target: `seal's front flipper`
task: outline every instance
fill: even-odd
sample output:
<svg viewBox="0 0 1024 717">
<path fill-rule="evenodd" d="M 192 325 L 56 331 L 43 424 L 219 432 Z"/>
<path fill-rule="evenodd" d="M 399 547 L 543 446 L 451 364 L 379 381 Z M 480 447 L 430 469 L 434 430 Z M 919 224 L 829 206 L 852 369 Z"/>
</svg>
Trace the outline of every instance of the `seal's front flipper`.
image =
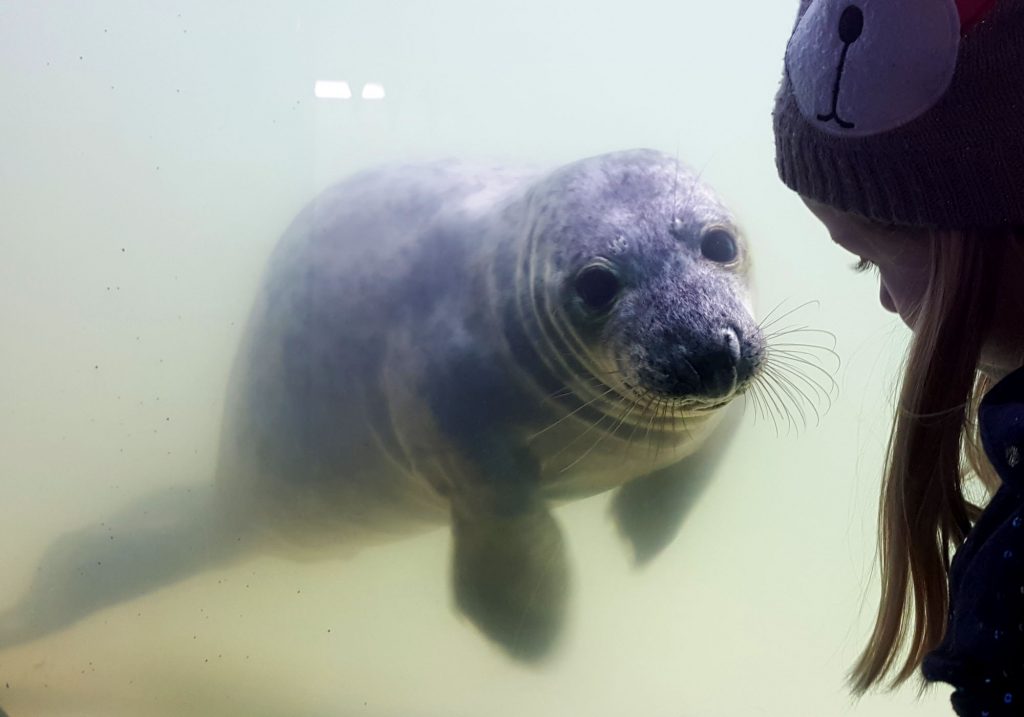
<svg viewBox="0 0 1024 717">
<path fill-rule="evenodd" d="M 547 508 L 539 507 L 509 517 L 462 515 L 456 509 L 453 516 L 454 556 L 453 574 L 456 599 L 459 607 L 480 629 L 514 657 L 525 660 L 538 660 L 550 651 L 562 627 L 568 592 L 568 571 L 562 533 Z"/>
<path fill-rule="evenodd" d="M 183 578 L 235 555 L 240 536 L 232 536 L 215 500 L 213 486 L 190 486 L 168 489 L 139 500 L 103 523 L 65 534 L 48 547 L 35 571 L 34 578 L 28 590 L 14 606 L 0 613 L 0 648 L 32 640 L 63 628 L 102 608 L 127 600 Z"/>
<path fill-rule="evenodd" d="M 707 486 L 740 421 L 741 413 L 734 408 L 729 409 L 723 420 L 697 452 L 679 462 L 631 481 L 618 490 L 612 501 L 612 513 L 620 531 L 631 547 L 637 564 L 645 564 L 667 547 L 675 538 L 685 517 Z"/>
<path fill-rule="evenodd" d="M 463 327 L 450 328 L 452 349 L 445 351 L 429 371 L 428 401 L 443 439 L 453 450 L 430 453 L 439 485 L 446 485 L 452 514 L 454 591 L 458 608 L 483 632 L 517 660 L 538 660 L 550 651 L 562 627 L 568 594 L 568 570 L 562 533 L 540 496 L 540 463 L 516 435 L 522 432 L 507 424 L 511 418 L 521 418 L 523 398 L 504 372 L 503 358 L 489 353 L 464 338 L 472 334 Z M 436 343 L 441 335 L 434 332 L 431 343 Z"/>
</svg>

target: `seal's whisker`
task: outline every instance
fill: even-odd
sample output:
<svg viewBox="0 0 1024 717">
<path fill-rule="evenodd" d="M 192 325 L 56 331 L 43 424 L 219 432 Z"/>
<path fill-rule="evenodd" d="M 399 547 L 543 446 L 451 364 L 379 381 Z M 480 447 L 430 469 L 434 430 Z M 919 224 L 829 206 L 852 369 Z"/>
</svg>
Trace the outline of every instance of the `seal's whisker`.
<svg viewBox="0 0 1024 717">
<path fill-rule="evenodd" d="M 571 362 L 577 365 L 577 367 L 588 374 L 597 376 L 602 375 L 621 375 L 621 370 L 617 366 L 607 371 L 592 371 L 585 366 L 579 354 L 571 351 L 559 350 L 552 348 L 551 355 L 556 356 L 568 362 Z"/>
<path fill-rule="evenodd" d="M 698 187 L 705 172 L 713 157 L 713 155 L 704 162 L 704 163 L 699 170 L 693 177 L 690 186 L 684 199 L 684 203 L 688 203 L 692 198 L 694 193 Z M 673 213 L 677 212 L 678 206 L 673 208 Z M 677 172 L 678 170 L 678 161 L 677 163 Z"/>
<path fill-rule="evenodd" d="M 789 299 L 787 298 L 782 300 L 771 309 L 757 324 L 758 328 L 763 330 L 767 326 L 775 322 L 770 320 L 777 310 L 779 310 Z M 789 311 L 786 315 L 793 312 Z"/>
<path fill-rule="evenodd" d="M 828 337 L 828 346 L 818 343 L 803 343 L 797 345 L 810 346 L 824 350 L 836 350 L 836 335 L 823 329 L 814 329 L 808 326 L 788 326 L 783 329 L 764 335 L 765 340 L 774 343 L 780 343 L 774 339 L 778 339 L 795 334 L 823 334 Z"/>
<path fill-rule="evenodd" d="M 833 369 L 822 366 L 820 361 L 821 357 L 813 353 L 800 350 L 778 349 L 771 347 L 767 352 L 767 356 L 763 364 L 786 363 L 793 366 L 799 365 L 828 383 L 837 395 L 839 391 L 839 387 L 833 372 L 838 372 L 838 365 Z"/>
<path fill-rule="evenodd" d="M 752 400 L 749 394 L 745 393 L 743 395 L 743 415 L 746 415 L 747 409 L 749 405 L 751 405 Z M 756 408 L 755 410 L 755 423 L 756 421 Z"/>
<path fill-rule="evenodd" d="M 780 342 L 769 345 L 768 349 L 768 353 L 773 354 L 796 356 L 802 356 L 808 359 L 819 360 L 822 354 L 828 355 L 834 358 L 838 361 L 838 355 L 830 349 L 813 344 L 786 343 Z M 818 349 L 816 352 L 810 349 Z"/>
<path fill-rule="evenodd" d="M 564 442 L 559 449 L 549 456 L 552 461 L 562 455 L 573 444 L 585 436 L 603 423 L 610 417 L 606 414 L 589 425 L 577 435 Z M 561 474 L 577 463 L 574 461 L 557 472 Z"/>
<path fill-rule="evenodd" d="M 539 431 L 526 437 L 527 442 L 531 441 L 538 437 L 589 406 L 615 391 L 615 388 L 609 388 L 608 390 L 596 397 L 584 403 Z"/>
<path fill-rule="evenodd" d="M 752 406 L 754 418 L 753 419 L 756 426 L 758 420 L 766 420 L 759 403 L 759 387 L 755 385 L 751 385 L 750 390 L 743 394 L 744 401 L 743 406 L 744 414 L 749 406 Z"/>
<path fill-rule="evenodd" d="M 776 367 L 778 377 L 784 377 L 787 382 L 791 384 L 812 407 L 817 415 L 819 411 L 818 407 L 820 403 L 820 412 L 826 413 L 830 410 L 832 405 L 831 396 L 818 384 L 810 380 L 803 374 L 787 367 Z"/>
<path fill-rule="evenodd" d="M 610 414 L 605 414 L 597 421 L 593 423 L 578 435 L 566 443 L 562 445 L 560 449 L 551 456 L 553 458 L 561 455 L 564 450 L 584 437 L 591 431 L 599 426 L 608 418 L 611 418 L 614 423 L 617 417 Z M 631 406 L 627 406 L 618 413 L 619 422 L 613 429 L 610 435 L 614 435 L 614 433 L 619 427 L 639 401 L 635 399 Z M 593 446 L 575 461 L 569 465 L 563 468 L 560 472 L 564 472 L 572 467 L 586 456 L 595 447 Z M 597 443 L 599 443 L 606 435 L 602 433 L 599 437 Z"/>
<path fill-rule="evenodd" d="M 575 393 L 571 388 L 565 387 L 553 393 L 548 394 L 543 398 L 548 399 L 555 399 L 565 397 L 571 395 Z"/>
<path fill-rule="evenodd" d="M 841 364 L 841 360 L 834 346 L 827 346 L 820 343 L 802 341 L 780 340 L 784 336 L 772 336 L 764 338 L 769 353 L 774 350 L 801 351 L 812 354 L 817 358 L 829 357 L 836 362 L 837 370 Z"/>
<path fill-rule="evenodd" d="M 829 411 L 835 395 L 839 394 L 839 385 L 834 374 L 842 365 L 842 359 L 836 349 L 836 335 L 830 332 L 805 326 L 789 326 L 779 328 L 763 335 L 767 344 L 764 363 L 759 371 L 765 376 L 763 388 L 766 395 L 775 397 L 778 403 L 773 402 L 775 410 L 783 408 L 789 413 L 793 408 L 800 414 L 806 429 L 807 425 L 807 414 L 803 411 L 801 398 L 807 402 L 814 414 L 816 424 L 820 425 L 822 411 Z M 827 346 L 822 343 L 780 340 L 800 334 L 814 336 L 827 336 Z M 835 367 L 826 368 L 822 365 L 825 355 L 835 362 Z M 764 328 L 776 324 L 784 317 L 779 317 L 763 324 Z M 796 426 L 791 412 L 791 427 Z"/>
<path fill-rule="evenodd" d="M 786 344 L 770 344 L 766 347 L 763 363 L 772 363 L 779 360 L 786 360 L 796 362 L 802 362 L 811 367 L 815 368 L 818 372 L 827 376 L 831 379 L 834 373 L 838 373 L 840 367 L 838 356 L 829 349 L 812 345 Z"/>
<path fill-rule="evenodd" d="M 743 392 L 743 415 L 746 415 L 749 406 L 753 406 L 754 416 L 755 423 L 757 419 L 756 398 L 753 385 L 749 390 Z"/>
<path fill-rule="evenodd" d="M 654 402 L 656 397 L 652 395 L 651 391 L 645 389 L 644 392 L 636 399 L 639 401 L 648 396 L 652 396 L 650 398 L 641 410 L 641 416 L 646 413 Z M 640 423 L 638 422 L 634 422 L 633 428 L 627 439 L 627 445 L 632 445 L 633 438 Z"/>
<path fill-rule="evenodd" d="M 679 411 L 677 406 L 672 406 L 670 409 L 671 423 L 672 432 L 677 433 L 677 417 L 681 423 L 683 432 L 690 438 L 692 438 L 689 429 L 688 423 L 684 414 Z"/>
<path fill-rule="evenodd" d="M 805 429 L 807 425 L 806 415 L 803 410 L 798 399 L 792 394 L 794 393 L 803 398 L 810 410 L 815 415 L 815 424 L 820 426 L 821 415 L 816 405 L 816 401 L 811 398 L 802 388 L 791 379 L 787 373 L 777 367 L 774 367 L 770 369 L 774 378 L 778 381 L 781 388 L 786 391 L 792 401 L 794 406 L 800 413 L 804 421 Z"/>
<path fill-rule="evenodd" d="M 576 394 L 576 390 L 569 386 L 565 386 L 560 389 L 543 397 L 546 399 L 554 399 Z M 578 380 L 582 385 L 582 387 L 595 389 L 606 385 L 599 379 L 595 377 L 582 377 Z"/>
<path fill-rule="evenodd" d="M 580 433 L 568 441 L 561 445 L 559 449 L 550 456 L 551 459 L 557 458 L 568 448 L 584 437 L 611 417 L 610 414 L 604 414 L 597 420 L 591 423 Z M 573 464 L 562 469 L 562 471 L 567 470 L 571 465 L 575 465 L 575 461 Z"/>
<path fill-rule="evenodd" d="M 788 419 L 787 435 L 790 431 L 795 434 L 799 434 L 801 426 L 805 429 L 808 427 L 808 418 L 799 400 L 795 397 L 790 389 L 784 384 L 779 376 L 773 373 L 769 378 L 770 383 L 774 386 L 787 413 Z"/>
<path fill-rule="evenodd" d="M 619 420 L 610 433 L 600 433 L 596 441 L 593 442 L 589 448 L 571 463 L 560 470 L 560 473 L 566 472 L 582 461 L 608 436 L 613 436 L 627 416 L 631 413 L 637 402 L 635 400 L 632 405 L 627 407 L 623 415 Z"/>
<path fill-rule="evenodd" d="M 775 388 L 769 374 L 762 373 L 760 377 L 761 385 L 765 391 L 765 395 L 774 409 L 773 415 L 777 417 L 783 417 L 787 419 L 787 431 L 792 428 L 793 419 L 780 395 Z M 778 424 L 776 421 L 776 431 L 778 436 Z"/>
<path fill-rule="evenodd" d="M 800 418 L 801 422 L 806 429 L 808 422 L 807 415 L 800 401 L 794 394 L 792 390 L 775 370 L 769 368 L 767 374 L 768 378 L 772 381 L 780 393 L 783 401 L 789 400 L 787 405 L 792 407 Z"/>
<path fill-rule="evenodd" d="M 663 420 L 669 409 L 666 403 L 659 406 L 659 423 Z M 662 441 L 656 441 L 654 459 L 655 463 L 660 455 L 662 445 Z"/>
<path fill-rule="evenodd" d="M 775 344 L 768 346 L 766 352 L 771 357 L 778 355 L 789 358 L 799 358 L 817 368 L 830 376 L 831 372 L 819 365 L 822 355 L 803 348 L 784 348 L 784 346 L 797 346 L 800 344 Z M 825 355 L 829 355 L 827 351 L 824 351 Z M 783 349 L 778 347 L 783 345 Z"/>
<path fill-rule="evenodd" d="M 792 391 L 788 388 L 777 373 L 773 371 L 768 377 L 769 383 L 773 386 L 783 405 L 789 418 L 787 432 L 800 433 L 801 423 L 805 430 L 808 426 L 808 421 L 806 413 L 803 409 L 800 401 L 794 396 Z M 798 424 L 797 416 L 800 420 Z"/>
<path fill-rule="evenodd" d="M 816 365 L 810 363 L 789 358 L 780 358 L 773 363 L 780 369 L 788 372 L 796 378 L 798 378 L 813 390 L 816 396 L 820 394 L 830 408 L 833 395 L 838 395 L 839 389 L 838 384 L 829 374 L 825 374 L 829 381 L 828 389 L 803 368 L 806 366 L 812 369 L 819 369 Z"/>
<path fill-rule="evenodd" d="M 775 311 L 779 309 L 789 299 L 785 299 L 774 308 L 759 322 L 758 326 L 762 331 L 775 324 L 798 311 L 811 305 L 820 305 L 819 300 L 809 300 L 773 318 L 771 318 Z"/>
<path fill-rule="evenodd" d="M 680 416 L 680 420 L 683 427 L 683 431 L 689 439 L 693 438 L 689 428 L 689 423 L 685 416 Z"/>
<path fill-rule="evenodd" d="M 655 410 L 652 416 L 650 437 L 649 440 L 649 450 L 652 451 L 652 461 L 657 459 L 658 451 L 657 432 L 654 431 L 654 426 L 660 419 L 662 410 L 663 410 L 662 404 L 656 402 L 655 406 Z"/>
<path fill-rule="evenodd" d="M 766 420 L 770 418 L 774 426 L 776 436 L 780 434 L 777 418 L 775 414 L 770 408 L 764 387 L 757 383 L 754 387 L 756 390 L 758 398 L 758 404 L 760 405 L 763 419 Z"/>
<path fill-rule="evenodd" d="M 617 424 L 613 428 L 609 435 L 612 438 L 615 434 L 628 418 L 639 403 L 640 399 L 635 398 L 629 406 L 627 410 L 623 413 Z"/>
<path fill-rule="evenodd" d="M 824 329 L 813 328 L 805 325 L 799 326 L 792 326 L 770 333 L 764 334 L 765 340 L 769 342 L 773 339 L 789 335 L 800 333 L 820 334 L 828 336 L 831 340 L 833 350 L 836 344 L 836 338 L 833 333 Z M 818 346 L 823 349 L 827 347 Z"/>
<path fill-rule="evenodd" d="M 778 436 L 779 429 L 775 414 L 771 411 L 764 387 L 759 384 L 756 387 L 758 400 L 763 420 L 767 421 L 770 418 L 775 426 L 775 431 Z"/>
<path fill-rule="evenodd" d="M 796 372 L 799 366 L 814 370 L 816 374 L 824 376 L 829 384 L 829 391 L 825 389 L 819 382 L 799 372 L 808 382 L 812 383 L 829 396 L 839 393 L 839 386 L 832 374 L 814 362 L 802 357 L 803 355 L 784 352 L 772 352 L 772 359 L 770 363 L 787 367 Z"/>
<path fill-rule="evenodd" d="M 653 448 L 653 443 L 651 439 L 651 435 L 654 424 L 658 417 L 660 406 L 654 398 L 651 403 L 655 410 L 651 414 L 646 427 L 645 436 L 645 443 L 647 448 L 646 452 L 649 456 Z"/>
</svg>

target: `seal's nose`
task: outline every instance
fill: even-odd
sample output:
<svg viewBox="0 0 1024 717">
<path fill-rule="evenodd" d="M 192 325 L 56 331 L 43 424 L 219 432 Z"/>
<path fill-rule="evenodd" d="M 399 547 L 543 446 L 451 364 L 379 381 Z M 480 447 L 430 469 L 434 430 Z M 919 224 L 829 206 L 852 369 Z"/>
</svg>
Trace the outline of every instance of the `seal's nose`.
<svg viewBox="0 0 1024 717">
<path fill-rule="evenodd" d="M 737 332 L 731 328 L 726 328 L 719 331 L 713 338 L 698 348 L 678 346 L 676 350 L 676 359 L 671 370 L 673 387 L 672 394 L 691 396 L 707 399 L 715 399 L 727 396 L 735 389 L 738 378 L 738 366 L 740 359 L 740 342 Z"/>
<path fill-rule="evenodd" d="M 863 13 L 860 8 L 855 5 L 849 5 L 842 13 L 839 19 L 838 30 L 841 41 L 848 45 L 856 41 L 862 34 L 864 22 L 864 18 Z"/>
<path fill-rule="evenodd" d="M 690 361 L 700 377 L 700 396 L 707 398 L 720 398 L 729 395 L 735 388 L 737 381 L 737 367 L 740 357 L 740 343 L 736 331 L 730 327 L 718 331 L 717 342 L 711 344 L 705 352 Z"/>
</svg>

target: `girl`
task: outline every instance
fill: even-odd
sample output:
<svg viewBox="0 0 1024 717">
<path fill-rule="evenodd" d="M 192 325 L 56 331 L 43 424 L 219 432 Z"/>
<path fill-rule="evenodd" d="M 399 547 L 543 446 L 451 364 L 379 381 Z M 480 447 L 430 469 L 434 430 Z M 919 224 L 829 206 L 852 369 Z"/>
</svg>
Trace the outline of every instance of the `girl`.
<svg viewBox="0 0 1024 717">
<path fill-rule="evenodd" d="M 913 336 L 891 434 L 880 504 L 881 599 L 873 632 L 850 677 L 858 694 L 890 676 L 897 685 L 921 669 L 926 680 L 951 682 L 956 713 L 976 717 L 1024 714 L 1024 246 L 1024 0 L 803 0 L 786 53 L 785 70 L 774 113 L 778 171 L 783 181 L 800 195 L 838 243 L 859 258 L 858 268 L 876 267 L 880 278 L 880 302 L 912 328 Z M 972 504 L 964 492 L 976 478 L 989 496 L 983 509 Z"/>
</svg>

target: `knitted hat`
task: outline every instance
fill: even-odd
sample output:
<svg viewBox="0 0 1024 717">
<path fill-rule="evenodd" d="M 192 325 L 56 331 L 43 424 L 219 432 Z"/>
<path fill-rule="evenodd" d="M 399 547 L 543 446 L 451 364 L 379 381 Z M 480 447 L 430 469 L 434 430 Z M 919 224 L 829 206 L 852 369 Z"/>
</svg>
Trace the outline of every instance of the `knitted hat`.
<svg viewBox="0 0 1024 717">
<path fill-rule="evenodd" d="M 1024 226 L 1024 0 L 802 0 L 797 21 L 786 51 L 785 69 L 774 112 L 777 169 L 784 183 L 802 195 L 883 223 L 946 228 L 983 228 L 1004 225 Z"/>
</svg>

